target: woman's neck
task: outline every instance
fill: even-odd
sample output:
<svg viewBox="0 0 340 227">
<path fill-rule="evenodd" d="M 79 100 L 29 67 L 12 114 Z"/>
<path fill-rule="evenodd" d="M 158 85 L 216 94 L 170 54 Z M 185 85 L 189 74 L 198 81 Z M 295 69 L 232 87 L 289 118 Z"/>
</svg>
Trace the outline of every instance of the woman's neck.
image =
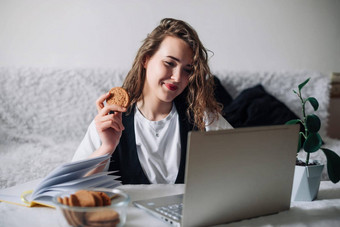
<svg viewBox="0 0 340 227">
<path fill-rule="evenodd" d="M 141 100 L 137 102 L 137 106 L 139 110 L 143 115 L 146 118 L 151 121 L 158 121 L 164 119 L 171 111 L 173 103 L 157 102 L 145 102 L 145 100 Z"/>
</svg>

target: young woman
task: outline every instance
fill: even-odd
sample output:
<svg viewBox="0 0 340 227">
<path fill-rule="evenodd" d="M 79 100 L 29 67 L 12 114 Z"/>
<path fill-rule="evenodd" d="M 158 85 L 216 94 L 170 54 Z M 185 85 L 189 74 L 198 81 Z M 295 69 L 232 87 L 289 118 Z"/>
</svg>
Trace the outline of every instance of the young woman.
<svg viewBox="0 0 340 227">
<path fill-rule="evenodd" d="M 214 97 L 214 81 L 209 68 L 207 52 L 200 41 L 196 32 L 192 27 L 183 21 L 170 18 L 166 18 L 148 35 L 138 52 L 132 67 L 123 84 L 129 95 L 131 101 L 128 109 L 115 105 L 104 105 L 105 100 L 109 97 L 109 93 L 101 95 L 96 102 L 98 113 L 94 120 L 90 125 L 86 134 L 75 154 L 73 160 L 77 160 L 107 154 L 111 154 L 111 161 L 106 164 L 104 170 L 117 171 L 115 174 L 120 176 L 123 184 L 170 183 L 184 183 L 184 176 L 187 140 L 187 133 L 192 130 L 214 130 L 232 128 L 228 122 L 219 114 L 221 109 Z M 115 114 L 108 114 L 113 110 Z"/>
</svg>

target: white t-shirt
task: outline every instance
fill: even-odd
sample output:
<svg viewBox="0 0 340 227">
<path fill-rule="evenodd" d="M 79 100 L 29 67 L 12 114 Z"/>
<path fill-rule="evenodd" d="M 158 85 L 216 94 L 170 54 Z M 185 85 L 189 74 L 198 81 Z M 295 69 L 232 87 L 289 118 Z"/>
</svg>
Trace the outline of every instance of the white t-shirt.
<svg viewBox="0 0 340 227">
<path fill-rule="evenodd" d="M 148 178 L 150 182 L 156 184 L 167 183 L 171 184 L 175 183 L 179 168 L 181 152 L 181 145 L 178 113 L 174 104 L 173 107 L 169 114 L 163 119 L 159 121 L 151 121 L 145 118 L 136 106 L 134 113 L 134 126 L 136 142 L 137 152 L 140 163 L 145 174 Z M 101 141 L 96 129 L 94 121 L 92 121 L 88 129 L 84 138 L 78 148 L 72 160 L 73 161 L 85 159 L 91 155 L 91 153 L 98 149 L 101 145 Z M 217 120 L 212 121 L 212 115 L 206 113 L 204 119 L 206 126 L 206 131 L 228 129 L 234 128 L 220 115 Z M 106 166 L 105 170 L 108 170 L 109 162 Z"/>
<path fill-rule="evenodd" d="M 145 173 L 151 183 L 175 183 L 177 176 L 180 160 L 181 147 L 179 121 L 178 114 L 175 105 L 173 105 L 171 112 L 163 119 L 159 121 L 151 121 L 145 118 L 136 106 L 135 112 L 134 125 L 136 142 L 138 158 Z"/>
</svg>

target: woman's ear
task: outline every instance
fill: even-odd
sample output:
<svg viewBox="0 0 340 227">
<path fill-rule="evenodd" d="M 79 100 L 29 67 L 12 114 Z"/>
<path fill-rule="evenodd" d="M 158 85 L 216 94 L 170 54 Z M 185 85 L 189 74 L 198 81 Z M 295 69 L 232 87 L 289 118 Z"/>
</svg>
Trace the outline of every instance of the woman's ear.
<svg viewBox="0 0 340 227">
<path fill-rule="evenodd" d="M 149 61 L 150 60 L 150 56 L 145 56 L 144 60 L 143 61 L 143 65 L 144 69 L 146 69 Z"/>
</svg>

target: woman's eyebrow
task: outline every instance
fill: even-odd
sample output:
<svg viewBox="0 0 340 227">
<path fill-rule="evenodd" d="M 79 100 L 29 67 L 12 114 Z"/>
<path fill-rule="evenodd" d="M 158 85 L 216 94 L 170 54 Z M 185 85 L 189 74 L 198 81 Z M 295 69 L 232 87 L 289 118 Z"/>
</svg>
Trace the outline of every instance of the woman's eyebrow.
<svg viewBox="0 0 340 227">
<path fill-rule="evenodd" d="M 172 56 L 165 56 L 168 57 L 176 61 L 176 62 L 180 62 L 181 61 L 177 58 Z M 190 64 L 188 64 L 185 66 L 192 67 L 192 65 Z"/>
</svg>

